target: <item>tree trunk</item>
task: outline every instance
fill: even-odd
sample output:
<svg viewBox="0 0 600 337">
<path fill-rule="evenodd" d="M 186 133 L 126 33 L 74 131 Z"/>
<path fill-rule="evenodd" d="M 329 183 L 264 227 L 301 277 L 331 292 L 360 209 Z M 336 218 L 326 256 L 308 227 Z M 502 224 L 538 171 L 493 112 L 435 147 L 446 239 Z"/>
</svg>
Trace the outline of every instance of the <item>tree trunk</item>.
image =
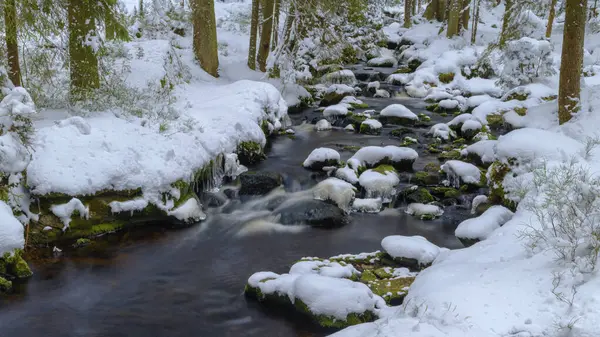
<svg viewBox="0 0 600 337">
<path fill-rule="evenodd" d="M 404 27 L 406 28 L 410 28 L 412 25 L 411 19 L 412 5 L 412 1 L 414 0 L 405 0 L 404 13 Z"/>
<path fill-rule="evenodd" d="M 459 34 L 459 30 L 461 18 L 461 14 L 460 12 L 461 8 L 462 0 L 451 0 L 449 6 L 448 16 L 447 31 L 447 38 L 451 38 Z"/>
<path fill-rule="evenodd" d="M 8 74 L 9 78 L 15 86 L 21 86 L 21 73 L 19 59 L 19 53 L 17 37 L 17 14 L 15 0 L 5 0 L 4 7 L 5 30 L 6 34 L 5 38 L 7 51 L 8 63 Z"/>
<path fill-rule="evenodd" d="M 480 12 L 480 4 L 481 0 L 475 0 L 474 7 L 474 13 L 472 23 L 472 27 L 471 44 L 475 44 L 476 43 L 476 39 L 478 24 Z"/>
<path fill-rule="evenodd" d="M 427 6 L 423 15 L 424 18 L 428 20 L 432 20 L 437 17 L 436 16 L 439 6 L 439 0 L 431 0 Z"/>
<path fill-rule="evenodd" d="M 259 0 L 253 0 L 252 3 L 251 26 L 250 31 L 249 54 L 248 55 L 248 67 L 253 70 L 257 69 L 256 68 L 256 60 L 257 50 L 256 46 L 257 42 L 257 38 L 259 10 Z"/>
<path fill-rule="evenodd" d="M 561 61 L 558 104 L 559 108 L 559 123 L 562 124 L 570 120 L 573 114 L 578 112 L 581 107 L 580 100 L 580 86 L 583 58 L 583 51 L 585 32 L 587 0 L 566 0 L 565 17 L 565 23 Z"/>
<path fill-rule="evenodd" d="M 214 0 L 192 0 L 193 10 L 193 39 L 194 51 L 202 69 L 214 77 L 218 77 L 218 68 L 219 64 L 215 14 L 214 9 Z"/>
<path fill-rule="evenodd" d="M 279 43 L 279 22 L 280 14 L 281 0 L 275 0 L 274 10 L 273 17 L 273 29 L 271 46 L 271 50 L 275 49 Z"/>
<path fill-rule="evenodd" d="M 145 0 L 139 0 L 139 13 L 140 17 L 144 17 L 145 16 L 144 1 Z"/>
<path fill-rule="evenodd" d="M 260 37 L 260 42 L 259 46 L 258 59 L 259 68 L 262 72 L 266 72 L 266 68 L 267 60 L 269 55 L 271 38 L 273 25 L 273 20 L 274 0 L 263 0 L 262 15 L 263 19 Z"/>
<path fill-rule="evenodd" d="M 85 97 L 91 90 L 99 87 L 100 83 L 99 79 L 98 60 L 93 46 L 87 43 L 89 37 L 96 35 L 96 21 L 94 17 L 95 7 L 98 1 L 92 0 L 69 0 L 68 7 L 69 41 L 70 77 L 71 94 L 73 99 L 77 100 Z"/>
<path fill-rule="evenodd" d="M 470 8 L 471 0 L 462 0 L 461 9 L 461 15 L 460 13 L 461 18 L 459 26 L 459 31 L 466 30 L 468 29 L 468 25 L 470 18 Z"/>
<path fill-rule="evenodd" d="M 412 16 L 415 16 L 417 13 L 417 0 L 411 0 Z"/>
<path fill-rule="evenodd" d="M 550 38 L 552 33 L 553 23 L 555 16 L 555 8 L 557 4 L 557 0 L 552 0 L 550 5 L 550 9 L 548 21 L 546 29 L 546 38 Z"/>
<path fill-rule="evenodd" d="M 590 18 L 594 17 L 594 18 L 598 16 L 597 8 L 598 0 L 595 0 L 594 3 L 592 10 L 590 14 Z"/>
<path fill-rule="evenodd" d="M 514 0 L 506 0 L 505 3 L 505 11 L 503 17 L 502 31 L 501 31 L 499 43 L 500 47 L 504 47 L 508 39 L 509 33 L 509 28 L 511 20 L 513 10 L 512 6 Z"/>
</svg>

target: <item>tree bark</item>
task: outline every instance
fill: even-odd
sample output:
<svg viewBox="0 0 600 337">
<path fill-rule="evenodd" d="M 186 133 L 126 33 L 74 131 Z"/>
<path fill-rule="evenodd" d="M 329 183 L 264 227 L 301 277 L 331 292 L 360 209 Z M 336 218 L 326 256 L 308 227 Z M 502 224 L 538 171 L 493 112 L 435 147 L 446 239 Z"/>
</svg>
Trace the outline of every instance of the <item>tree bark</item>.
<svg viewBox="0 0 600 337">
<path fill-rule="evenodd" d="M 96 34 L 96 21 L 94 15 L 97 1 L 93 0 L 69 0 L 68 7 L 69 43 L 70 77 L 71 95 L 73 99 L 77 100 L 85 97 L 91 90 L 99 87 L 100 83 L 99 78 L 98 61 L 97 56 L 93 47 L 89 42 L 89 38 L 94 38 Z"/>
<path fill-rule="evenodd" d="M 275 0 L 274 10 L 273 17 L 273 29 L 271 46 L 271 50 L 275 49 L 279 43 L 279 24 L 280 14 L 281 0 Z"/>
<path fill-rule="evenodd" d="M 266 72 L 266 68 L 267 60 L 269 55 L 271 38 L 273 25 L 273 20 L 274 0 L 263 0 L 262 5 L 263 5 L 262 10 L 263 18 L 260 39 L 258 58 L 259 69 L 263 72 Z"/>
<path fill-rule="evenodd" d="M 461 12 L 460 14 L 461 18 L 459 26 L 459 32 L 463 30 L 467 30 L 468 29 L 468 25 L 470 18 L 470 8 L 471 0 L 462 0 L 461 8 Z"/>
<path fill-rule="evenodd" d="M 503 17 L 502 31 L 501 31 L 499 43 L 500 47 L 504 47 L 508 38 L 509 32 L 509 28 L 512 16 L 513 8 L 513 1 L 515 0 L 506 0 L 505 3 L 505 11 Z"/>
<path fill-rule="evenodd" d="M 477 31 L 479 18 L 480 12 L 480 4 L 481 0 L 475 0 L 474 7 L 474 14 L 472 22 L 472 27 L 471 44 L 475 44 L 476 42 Z"/>
<path fill-rule="evenodd" d="M 218 77 L 218 68 L 219 64 L 215 14 L 214 9 L 214 0 L 193 0 L 193 39 L 194 51 L 202 69 L 214 77 Z"/>
<path fill-rule="evenodd" d="M 557 0 L 552 0 L 550 6 L 549 16 L 547 25 L 546 30 L 546 35 L 545 33 L 546 38 L 550 38 L 552 33 L 553 23 L 553 22 L 555 18 L 555 8 L 557 4 Z"/>
<path fill-rule="evenodd" d="M 461 19 L 461 14 L 460 12 L 461 8 L 462 0 L 451 0 L 449 6 L 448 16 L 447 31 L 447 38 L 451 38 L 459 34 L 460 23 Z"/>
<path fill-rule="evenodd" d="M 404 13 L 404 27 L 406 28 L 410 28 L 412 25 L 411 19 L 412 15 L 411 16 L 412 10 L 412 4 L 413 0 L 405 0 Z"/>
<path fill-rule="evenodd" d="M 580 97 L 580 87 L 583 59 L 583 51 L 585 32 L 587 0 L 566 0 L 565 15 L 565 25 L 563 39 L 559 85 L 559 96 L 558 100 L 559 112 L 559 123 L 562 124 L 570 120 L 573 114 L 578 112 L 581 108 Z"/>
<path fill-rule="evenodd" d="M 9 78 L 15 86 L 21 86 L 21 73 L 19 59 L 19 52 L 17 36 L 17 13 L 15 0 L 5 0 L 4 7 L 5 30 L 6 34 L 5 39 L 7 51 L 8 73 Z"/>
<path fill-rule="evenodd" d="M 257 69 L 256 68 L 256 63 L 257 47 L 256 49 L 257 42 L 257 38 L 259 10 L 259 0 L 252 0 L 252 7 L 251 22 L 250 33 L 249 50 L 248 59 L 248 67 L 253 70 Z"/>
</svg>

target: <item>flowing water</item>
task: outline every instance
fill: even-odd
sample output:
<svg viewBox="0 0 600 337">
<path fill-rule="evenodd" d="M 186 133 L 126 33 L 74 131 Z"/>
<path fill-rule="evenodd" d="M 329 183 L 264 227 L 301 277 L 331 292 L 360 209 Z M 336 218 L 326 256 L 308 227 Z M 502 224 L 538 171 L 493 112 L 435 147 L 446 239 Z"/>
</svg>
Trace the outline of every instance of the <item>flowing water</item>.
<svg viewBox="0 0 600 337">
<path fill-rule="evenodd" d="M 2 336 L 297 336 L 323 336 L 327 333 L 303 321 L 294 319 L 277 312 L 267 311 L 244 297 L 243 291 L 247 278 L 254 272 L 262 270 L 285 272 L 293 262 L 305 256 L 330 256 L 342 253 L 357 253 L 379 250 L 382 237 L 394 234 L 424 236 L 436 244 L 450 248 L 463 247 L 453 234 L 457 223 L 447 218 L 426 222 L 415 219 L 397 210 L 389 209 L 379 214 L 353 214 L 349 225 L 338 229 L 326 230 L 295 226 L 283 226 L 269 222 L 266 213 L 259 210 L 260 200 L 242 201 L 232 201 L 222 209 L 209 210 L 209 221 L 181 230 L 134 230 L 100 239 L 87 249 L 67 251 L 32 263 L 35 275 L 27 283 L 19 285 L 15 293 L 0 300 L 0 329 Z M 400 141 L 387 136 L 390 129 L 386 128 L 381 136 L 365 136 L 337 130 L 315 133 L 310 125 L 297 126 L 295 139 L 280 137 L 274 140 L 269 151 L 269 158 L 252 169 L 274 171 L 283 173 L 287 192 L 306 190 L 325 177 L 302 169 L 301 163 L 314 148 L 324 146 L 337 148 L 346 160 L 354 152 L 342 145 L 398 145 Z M 424 104 L 414 99 L 366 99 L 372 108 L 378 109 L 395 102 L 402 102 L 418 112 Z M 294 117 L 296 123 L 313 118 L 319 114 L 309 111 Z M 426 156 L 419 150 L 422 156 L 414 166 L 418 168 L 436 158 Z M 426 129 L 414 130 L 419 137 Z"/>
</svg>

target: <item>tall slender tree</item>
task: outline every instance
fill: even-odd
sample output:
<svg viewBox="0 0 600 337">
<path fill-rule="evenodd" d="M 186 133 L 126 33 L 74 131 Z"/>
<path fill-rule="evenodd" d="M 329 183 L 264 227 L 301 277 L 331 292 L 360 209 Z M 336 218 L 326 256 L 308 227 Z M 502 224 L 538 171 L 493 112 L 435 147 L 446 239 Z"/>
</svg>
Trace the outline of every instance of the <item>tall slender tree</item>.
<svg viewBox="0 0 600 337">
<path fill-rule="evenodd" d="M 259 15 L 259 0 L 252 0 L 251 24 L 250 31 L 249 51 L 248 56 L 248 67 L 253 70 L 257 69 L 256 68 L 257 42 L 257 38 Z"/>
<path fill-rule="evenodd" d="M 19 60 L 19 51 L 17 37 L 17 24 L 18 20 L 15 0 L 4 0 L 4 12 L 5 34 L 5 39 L 7 52 L 8 70 L 8 74 L 9 78 L 15 86 L 21 86 L 21 72 Z"/>
<path fill-rule="evenodd" d="M 463 30 L 464 30 L 468 29 L 468 25 L 470 18 L 470 10 L 471 0 L 462 0 L 460 14 L 461 18 L 460 19 L 459 28 L 459 32 Z"/>
<path fill-rule="evenodd" d="M 277 47 L 279 40 L 279 22 L 281 7 L 281 0 L 275 0 L 274 10 L 273 15 L 273 29 L 271 46 L 271 50 L 273 50 Z"/>
<path fill-rule="evenodd" d="M 447 24 L 447 38 L 451 38 L 459 34 L 460 28 L 461 16 L 462 0 L 450 0 L 448 11 Z"/>
<path fill-rule="evenodd" d="M 502 29 L 501 32 L 499 42 L 500 47 L 504 47 L 510 36 L 510 27 L 513 16 L 516 11 L 514 7 L 514 0 L 505 0 L 505 9 L 503 17 Z"/>
<path fill-rule="evenodd" d="M 195 55 L 199 62 L 201 67 L 208 73 L 213 76 L 218 77 L 218 68 L 219 64 L 218 55 L 218 50 L 215 13 L 214 8 L 214 0 L 192 0 L 193 22 L 193 43 Z"/>
<path fill-rule="evenodd" d="M 98 88 L 100 84 L 97 55 L 95 50 L 97 41 L 96 22 L 95 14 L 97 13 L 97 1 L 93 0 L 68 0 L 69 49 L 71 94 L 73 99 L 77 100 L 86 96 L 91 89 Z"/>
<path fill-rule="evenodd" d="M 412 9 L 412 4 L 414 0 L 405 0 L 404 13 L 404 27 L 409 29 L 412 25 L 412 13 L 413 7 Z"/>
<path fill-rule="evenodd" d="M 555 15 L 556 10 L 557 0 L 552 0 L 550 5 L 548 21 L 546 29 L 546 34 L 544 35 L 548 38 L 550 38 L 552 33 L 553 23 L 554 23 Z"/>
<path fill-rule="evenodd" d="M 266 72 L 266 65 L 270 50 L 270 44 L 272 36 L 273 22 L 274 0 L 261 0 L 262 10 L 262 25 L 261 29 L 259 49 L 258 54 L 258 59 L 259 69 L 264 72 Z"/>
<path fill-rule="evenodd" d="M 474 14 L 472 20 L 472 29 L 471 40 L 471 44 L 475 44 L 476 42 L 478 25 L 480 14 L 480 4 L 481 0 L 474 0 L 474 6 L 473 10 Z"/>
<path fill-rule="evenodd" d="M 587 4 L 587 0 L 566 0 L 565 11 L 565 26 L 564 30 L 559 85 L 558 112 L 560 125 L 570 120 L 573 114 L 579 111 L 581 107 L 580 100 L 580 87 L 583 59 L 583 51 L 585 32 Z"/>
</svg>

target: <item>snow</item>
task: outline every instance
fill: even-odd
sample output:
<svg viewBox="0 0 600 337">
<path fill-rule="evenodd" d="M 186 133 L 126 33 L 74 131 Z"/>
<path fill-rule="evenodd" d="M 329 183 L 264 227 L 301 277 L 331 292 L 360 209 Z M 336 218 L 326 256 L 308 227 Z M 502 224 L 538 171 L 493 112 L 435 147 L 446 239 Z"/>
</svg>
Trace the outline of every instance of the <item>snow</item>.
<svg viewBox="0 0 600 337">
<path fill-rule="evenodd" d="M 58 217 L 62 221 L 64 225 L 63 230 L 66 230 L 69 226 L 71 219 L 72 214 L 77 211 L 81 218 L 89 218 L 89 207 L 85 206 L 80 200 L 76 198 L 72 198 L 68 203 L 56 205 L 52 205 L 50 209 L 52 213 Z"/>
<path fill-rule="evenodd" d="M 472 200 L 471 213 L 472 214 L 476 214 L 476 209 L 477 209 L 479 205 L 484 204 L 489 202 L 488 197 L 485 195 L 478 195 Z"/>
<path fill-rule="evenodd" d="M 447 141 L 451 139 L 452 138 L 456 138 L 456 133 L 452 130 L 450 128 L 447 124 L 443 123 L 440 123 L 433 125 L 427 134 L 431 134 L 434 138 L 440 138 Z"/>
<path fill-rule="evenodd" d="M 465 123 L 466 121 L 473 120 L 474 118 L 471 114 L 467 113 L 465 113 L 457 116 L 447 123 L 450 127 L 454 126 L 458 127 Z"/>
<path fill-rule="evenodd" d="M 326 95 L 327 93 L 346 94 L 352 95 L 355 93 L 355 89 L 352 87 L 348 85 L 344 84 L 333 84 L 328 87 L 325 91 Z"/>
<path fill-rule="evenodd" d="M 0 200 L 0 255 L 3 255 L 8 252 L 11 252 L 16 249 L 22 249 L 25 243 L 24 236 L 24 229 L 22 224 L 13 215 L 12 209 L 5 202 Z"/>
<path fill-rule="evenodd" d="M 392 117 L 398 117 L 410 119 L 414 120 L 418 120 L 418 116 L 411 111 L 403 105 L 401 104 L 391 104 L 382 110 L 380 113 L 381 116 Z"/>
<path fill-rule="evenodd" d="M 122 202 L 120 201 L 113 201 L 109 203 L 110 208 L 112 213 L 129 212 L 133 215 L 134 211 L 141 211 L 148 206 L 148 201 L 143 198 L 138 198 L 136 199 L 130 200 Z"/>
<path fill-rule="evenodd" d="M 341 100 L 340 104 L 345 104 L 349 105 L 356 104 L 358 105 L 363 104 L 363 101 L 359 99 L 354 96 L 346 96 Z"/>
<path fill-rule="evenodd" d="M 397 60 L 392 56 L 381 56 L 383 57 L 379 57 L 371 59 L 367 62 L 367 65 L 373 67 L 396 67 L 397 65 Z"/>
<path fill-rule="evenodd" d="M 357 174 L 355 170 L 347 166 L 346 167 L 340 168 L 336 170 L 335 177 L 350 183 L 354 185 L 358 183 L 359 181 Z"/>
<path fill-rule="evenodd" d="M 407 160 L 408 161 L 415 161 L 418 157 L 418 153 L 413 149 L 405 147 L 399 147 L 390 145 L 390 146 L 381 147 L 375 146 L 367 146 L 360 149 L 350 158 L 357 161 L 362 166 L 373 166 L 379 164 L 386 158 L 395 163 Z"/>
<path fill-rule="evenodd" d="M 360 272 L 357 270 L 350 264 L 341 265 L 340 263 L 327 260 L 312 260 L 308 261 L 301 261 L 293 264 L 288 273 L 292 275 L 315 274 L 323 276 L 338 278 L 350 278 L 356 275 L 360 276 Z"/>
<path fill-rule="evenodd" d="M 408 236 L 395 235 L 386 237 L 381 241 L 381 245 L 384 251 L 394 258 L 416 259 L 420 265 L 428 265 L 434 262 L 434 261 L 440 253 L 440 247 L 433 244 L 423 237 L 421 236 Z"/>
<path fill-rule="evenodd" d="M 206 214 L 203 212 L 200 204 L 196 198 L 190 198 L 180 206 L 168 212 L 168 215 L 174 217 L 179 220 L 187 223 L 198 222 L 206 219 Z"/>
<path fill-rule="evenodd" d="M 381 89 L 377 89 L 374 95 L 374 97 L 379 98 L 390 98 L 391 96 L 391 95 L 387 90 Z"/>
<path fill-rule="evenodd" d="M 356 212 L 377 213 L 381 211 L 383 202 L 381 198 L 370 198 L 362 199 L 356 198 L 352 205 L 352 210 Z"/>
<path fill-rule="evenodd" d="M 315 125 L 316 132 L 317 131 L 327 131 L 332 129 L 332 124 L 331 126 L 330 122 L 325 119 L 320 119 Z"/>
<path fill-rule="evenodd" d="M 350 132 L 354 132 L 355 130 L 354 126 L 352 125 L 354 124 L 349 124 L 343 129 Z"/>
<path fill-rule="evenodd" d="M 481 179 L 482 174 L 478 167 L 472 164 L 461 161 L 455 160 L 449 160 L 441 166 L 441 170 L 445 172 L 449 179 L 452 185 L 458 188 L 461 183 L 468 184 L 479 184 Z"/>
<path fill-rule="evenodd" d="M 391 197 L 395 194 L 395 188 L 399 183 L 400 181 L 397 173 L 393 171 L 387 171 L 383 174 L 373 170 L 367 170 L 359 176 L 359 184 L 365 189 L 367 198 L 375 198 L 379 197 L 383 198 L 384 202 L 389 202 Z"/>
<path fill-rule="evenodd" d="M 26 168 L 30 161 L 30 151 L 27 147 L 21 140 L 21 136 L 18 131 L 13 130 L 16 125 L 18 130 L 19 123 L 14 118 L 21 117 L 29 118 L 37 113 L 30 95 L 24 88 L 18 87 L 9 91 L 0 103 L 0 172 L 11 173 L 15 173 L 22 172 Z"/>
<path fill-rule="evenodd" d="M 410 215 L 413 215 L 417 217 L 428 216 L 430 215 L 435 217 L 440 216 L 444 213 L 442 208 L 436 205 L 431 205 L 419 203 L 412 203 L 407 206 L 406 213 Z"/>
<path fill-rule="evenodd" d="M 482 128 L 483 126 L 482 125 L 479 121 L 473 120 L 466 120 L 461 127 L 461 132 L 464 133 L 468 131 L 477 130 L 483 129 Z"/>
<path fill-rule="evenodd" d="M 466 147 L 465 149 L 461 150 L 461 156 L 467 156 L 471 154 L 477 155 L 483 163 L 492 163 L 495 159 L 495 151 L 497 140 L 482 140 L 477 142 Z"/>
<path fill-rule="evenodd" d="M 459 103 L 457 100 L 451 99 L 447 99 L 440 101 L 438 104 L 439 107 L 444 109 L 451 110 L 455 109 L 458 107 Z"/>
<path fill-rule="evenodd" d="M 574 156 L 579 156 L 582 152 L 584 148 L 583 144 L 571 138 L 556 132 L 531 128 L 526 128 L 513 131 L 503 136 L 499 137 L 496 147 L 496 155 L 499 160 L 507 160 L 510 158 L 518 158 L 523 161 L 546 160 L 552 160 L 567 161 Z"/>
<path fill-rule="evenodd" d="M 459 224 L 459 225 L 455 231 L 455 235 L 459 238 L 484 240 L 492 234 L 495 230 L 499 228 L 507 222 L 513 217 L 514 213 L 503 206 L 495 205 L 486 210 L 483 214 L 478 217 L 466 220 Z"/>
<path fill-rule="evenodd" d="M 337 104 L 326 107 L 323 112 L 323 116 L 326 117 L 339 116 L 343 116 L 347 115 L 349 111 L 348 106 L 348 105 L 344 103 L 339 103 L 341 104 Z"/>
<path fill-rule="evenodd" d="M 336 71 L 326 74 L 323 79 L 325 83 L 329 83 L 342 84 L 352 85 L 357 82 L 354 73 L 350 70 L 345 69 L 343 70 Z"/>
<path fill-rule="evenodd" d="M 340 154 L 335 150 L 330 148 L 320 147 L 322 148 L 317 148 L 312 151 L 303 163 L 303 167 L 310 167 L 317 163 L 323 163 L 334 160 L 338 162 L 340 161 Z"/>
<path fill-rule="evenodd" d="M 351 203 L 355 196 L 356 188 L 351 184 L 343 180 L 337 178 L 331 177 L 317 184 L 313 189 L 313 197 L 318 200 L 328 201 L 329 200 L 334 202 L 341 210 L 349 211 Z"/>
<path fill-rule="evenodd" d="M 363 124 L 369 126 L 370 129 L 373 130 L 377 130 L 382 128 L 383 126 L 378 120 L 374 119 L 367 119 L 361 123 L 361 127 Z"/>
<path fill-rule="evenodd" d="M 259 125 L 260 121 L 265 118 L 279 119 L 286 115 L 287 108 L 278 90 L 270 84 L 251 81 L 240 81 L 232 84 L 213 87 L 207 97 L 194 86 L 185 87 L 180 94 L 188 94 L 185 113 L 194 123 L 192 129 L 184 132 L 162 133 L 142 125 L 106 114 L 85 118 L 85 122 L 92 126 L 89 134 L 82 133 L 79 128 L 67 122 L 68 128 L 56 125 L 39 128 L 36 133 L 32 160 L 27 169 L 27 182 L 33 194 L 40 195 L 56 192 L 72 195 L 92 195 L 104 189 L 121 190 L 132 190 L 140 187 L 144 190 L 162 190 L 179 179 L 187 180 L 193 172 L 200 169 L 219 154 L 233 153 L 241 141 L 253 141 L 265 145 L 265 137 Z"/>
</svg>

